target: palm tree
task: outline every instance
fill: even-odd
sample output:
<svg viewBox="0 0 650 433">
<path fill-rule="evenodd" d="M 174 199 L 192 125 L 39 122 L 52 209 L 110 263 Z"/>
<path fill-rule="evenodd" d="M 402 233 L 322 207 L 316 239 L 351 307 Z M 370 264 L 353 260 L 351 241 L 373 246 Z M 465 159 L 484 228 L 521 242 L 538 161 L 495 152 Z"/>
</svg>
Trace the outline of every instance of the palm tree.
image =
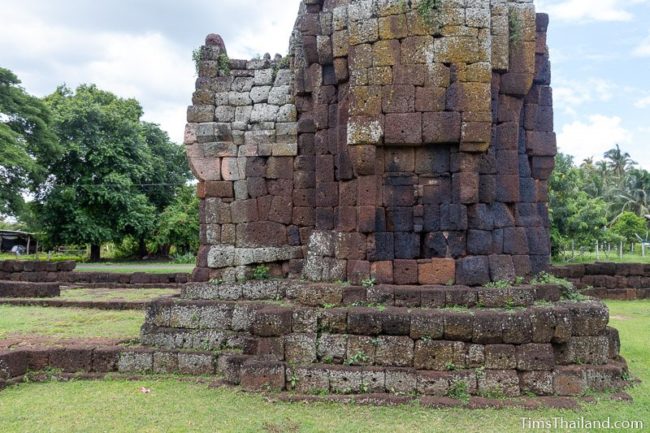
<svg viewBox="0 0 650 433">
<path fill-rule="evenodd" d="M 636 165 L 636 162 L 632 160 L 630 154 L 621 150 L 619 145 L 616 143 L 616 147 L 605 152 L 604 156 L 606 165 L 608 169 L 612 171 L 615 176 L 619 178 L 619 179 L 623 177 L 629 167 Z"/>
</svg>

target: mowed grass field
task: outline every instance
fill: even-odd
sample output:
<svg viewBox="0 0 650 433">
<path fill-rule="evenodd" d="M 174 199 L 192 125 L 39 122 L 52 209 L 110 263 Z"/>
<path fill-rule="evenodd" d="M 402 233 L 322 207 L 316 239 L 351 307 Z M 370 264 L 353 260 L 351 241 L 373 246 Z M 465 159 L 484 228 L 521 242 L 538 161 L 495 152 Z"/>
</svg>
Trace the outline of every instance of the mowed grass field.
<svg viewBox="0 0 650 433">
<path fill-rule="evenodd" d="M 151 263 L 143 262 L 122 262 L 108 263 L 78 263 L 75 270 L 77 272 L 98 272 L 121 273 L 133 273 L 137 272 L 156 273 L 191 273 L 196 265 L 192 264 L 181 264 L 158 262 Z"/>
<path fill-rule="evenodd" d="M 615 401 L 598 394 L 596 403 L 584 404 L 580 411 L 544 409 L 532 411 L 520 409 L 496 410 L 432 409 L 411 405 L 396 407 L 377 407 L 324 403 L 313 404 L 279 403 L 268 397 L 225 388 L 210 389 L 207 385 L 185 381 L 172 377 L 154 377 L 141 381 L 118 380 L 54 382 L 14 386 L 0 392 L 0 432 L 7 432 L 228 432 L 309 433 L 322 432 L 415 433 L 419 432 L 442 433 L 448 432 L 485 433 L 523 432 L 522 419 L 547 420 L 557 417 L 573 422 L 583 417 L 588 420 L 641 421 L 645 423 L 644 429 L 630 430 L 599 430 L 619 433 L 623 432 L 650 431 L 650 300 L 630 302 L 610 301 L 611 324 L 620 330 L 624 355 L 628 361 L 632 373 L 643 382 L 628 391 L 634 398 L 634 403 Z M 110 334 L 134 334 L 136 318 L 124 312 L 116 312 L 117 316 L 107 319 L 106 326 L 61 327 L 46 331 L 50 334 L 61 332 L 62 337 L 77 334 L 103 336 L 115 320 L 125 332 L 115 332 Z M 40 332 L 39 327 L 22 323 L 3 319 L 8 311 L 0 309 L 0 333 L 23 332 Z M 67 312 L 59 318 L 62 322 L 79 320 L 79 315 Z M 578 429 L 548 429 L 543 432 L 586 432 Z M 24 318 L 35 314 L 34 310 L 22 309 Z M 49 328 L 48 322 L 43 322 L 43 328 Z M 143 393 L 141 388 L 147 388 L 151 392 Z"/>
</svg>

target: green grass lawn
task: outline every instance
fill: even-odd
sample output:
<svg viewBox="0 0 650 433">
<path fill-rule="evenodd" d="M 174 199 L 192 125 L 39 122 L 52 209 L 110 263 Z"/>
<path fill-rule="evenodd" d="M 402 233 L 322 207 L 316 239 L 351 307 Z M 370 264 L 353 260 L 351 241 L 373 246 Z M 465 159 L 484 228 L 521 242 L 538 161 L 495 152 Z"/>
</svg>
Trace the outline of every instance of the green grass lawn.
<svg viewBox="0 0 650 433">
<path fill-rule="evenodd" d="M 335 404 L 297 404 L 275 403 L 262 396 L 229 389 L 209 389 L 206 385 L 178 381 L 173 378 L 157 378 L 136 382 L 109 380 L 94 382 L 75 381 L 66 383 L 25 384 L 0 391 L 0 431 L 5 432 L 235 432 L 295 433 L 330 432 L 351 433 L 355 432 L 390 433 L 445 432 L 486 433 L 522 432 L 522 418 L 543 419 L 562 417 L 566 420 L 575 420 L 581 417 L 591 420 L 640 420 L 645 422 L 645 432 L 650 427 L 650 349 L 648 333 L 650 329 L 650 301 L 622 302 L 609 302 L 613 323 L 621 332 L 623 343 L 623 355 L 627 358 L 633 373 L 643 380 L 642 384 L 630 390 L 635 403 L 615 402 L 603 397 L 597 404 L 585 404 L 581 411 L 539 410 L 469 410 L 457 409 L 435 410 L 413 405 L 393 408 Z M 140 393 L 140 387 L 151 388 L 151 394 Z M 581 430 L 557 430 L 538 430 L 557 432 Z"/>
<path fill-rule="evenodd" d="M 180 291 L 175 289 L 62 289 L 60 297 L 55 298 L 52 300 L 75 301 L 90 301 L 95 302 L 118 301 L 147 301 L 164 296 L 172 296 L 180 293 Z M 13 300 L 34 300 L 34 298 L 7 298 Z"/>
<path fill-rule="evenodd" d="M 76 338 L 85 339 L 105 338 L 114 339 L 130 339 L 137 338 L 139 334 L 139 329 L 144 320 L 144 311 L 104 311 L 84 309 L 64 308 L 24 307 L 6 306 L 0 305 L 0 339 L 15 338 L 33 338 L 46 337 L 51 340 Z"/>
<path fill-rule="evenodd" d="M 582 254 L 577 254 L 572 258 L 570 252 L 566 252 L 565 256 L 561 258 L 553 258 L 553 264 L 556 265 L 579 264 L 593 263 L 597 261 L 602 262 L 627 263 L 650 263 L 650 248 L 646 252 L 645 258 L 641 253 L 631 254 L 629 251 L 620 258 L 617 251 L 612 251 L 606 255 L 602 251 L 598 256 L 593 252 Z"/>
<path fill-rule="evenodd" d="M 144 262 L 129 262 L 121 263 L 117 262 L 115 263 L 78 263 L 76 267 L 76 272 L 100 272 L 123 273 L 145 272 L 150 273 L 191 273 L 196 265 L 192 264 L 179 264 L 159 262 L 150 263 Z"/>
<path fill-rule="evenodd" d="M 61 292 L 60 300 L 73 301 L 148 301 L 159 297 L 179 294 L 181 290 L 171 289 L 63 289 Z"/>
</svg>

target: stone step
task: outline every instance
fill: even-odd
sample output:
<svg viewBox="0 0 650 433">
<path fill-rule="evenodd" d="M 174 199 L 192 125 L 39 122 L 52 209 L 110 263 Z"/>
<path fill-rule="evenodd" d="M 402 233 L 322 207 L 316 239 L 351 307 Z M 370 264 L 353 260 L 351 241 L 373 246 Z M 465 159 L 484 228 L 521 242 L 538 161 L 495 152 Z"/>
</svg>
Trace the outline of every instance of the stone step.
<svg viewBox="0 0 650 433">
<path fill-rule="evenodd" d="M 252 280 L 240 283 L 189 283 L 182 288 L 181 299 L 192 299 L 236 301 L 290 301 L 300 305 L 316 307 L 331 306 L 346 306 L 362 304 L 374 304 L 390 306 L 416 308 L 420 307 L 437 308 L 454 306 L 513 307 L 533 305 L 536 301 L 556 302 L 561 299 L 562 287 L 554 285 L 522 286 L 502 288 L 493 288 L 458 286 L 406 286 L 380 285 L 369 287 L 352 286 L 341 284 L 311 283 L 293 280 Z"/>
<path fill-rule="evenodd" d="M 223 375 L 229 383 L 238 384 L 248 390 L 292 390 L 301 394 L 316 394 L 321 395 L 329 393 L 341 394 L 384 393 L 414 395 L 444 396 L 460 398 L 471 395 L 499 397 L 515 397 L 526 394 L 541 395 L 578 396 L 589 390 L 600 391 L 621 389 L 626 386 L 627 365 L 623 362 L 613 361 L 603 365 L 560 366 L 549 370 L 529 371 L 518 371 L 514 369 L 462 369 L 451 371 L 420 370 L 412 368 L 343 366 L 323 364 L 291 366 L 283 362 L 253 358 L 238 355 L 234 357 L 223 356 L 219 361 L 219 369 L 228 373 Z"/>
<path fill-rule="evenodd" d="M 602 365 L 619 355 L 620 345 L 618 334 L 613 328 L 606 328 L 597 336 L 568 336 L 562 340 L 552 338 L 544 342 L 535 342 L 531 340 L 491 339 L 470 338 L 462 339 L 458 336 L 439 334 L 433 337 L 426 335 L 360 335 L 341 333 L 294 333 L 273 337 L 262 337 L 243 331 L 196 330 L 143 325 L 141 339 L 144 345 L 170 349 L 221 350 L 238 350 L 244 354 L 297 364 L 319 363 L 376 366 L 410 367 L 432 370 L 444 370 L 460 368 L 514 368 L 524 371 L 547 370 L 559 365 L 586 364 Z"/>
<path fill-rule="evenodd" d="M 175 298 L 162 298 L 151 302 L 147 308 L 146 323 L 149 327 L 176 328 L 187 330 L 230 332 L 246 332 L 258 337 L 277 337 L 296 333 L 347 334 L 374 336 L 381 335 L 404 335 L 416 339 L 424 337 L 485 343 L 513 343 L 520 344 L 532 342 L 545 343 L 551 342 L 564 343 L 572 336 L 598 336 L 603 334 L 608 323 L 609 315 L 607 307 L 600 301 L 568 302 L 508 309 L 498 308 L 455 308 L 451 309 L 427 308 L 386 307 L 382 305 L 374 307 L 355 307 L 323 308 L 276 304 L 263 301 L 225 301 L 187 300 Z"/>
</svg>

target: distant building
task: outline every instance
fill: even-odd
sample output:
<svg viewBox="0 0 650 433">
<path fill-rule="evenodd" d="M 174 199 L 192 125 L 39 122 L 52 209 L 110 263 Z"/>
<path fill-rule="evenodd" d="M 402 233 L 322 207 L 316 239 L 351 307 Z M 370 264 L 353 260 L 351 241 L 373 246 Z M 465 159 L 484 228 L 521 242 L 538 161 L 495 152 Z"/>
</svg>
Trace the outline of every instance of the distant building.
<svg viewBox="0 0 650 433">
<path fill-rule="evenodd" d="M 31 254 L 36 253 L 38 246 L 38 242 L 35 238 L 33 233 L 29 233 L 18 231 L 0 230 L 0 252 L 13 253 L 18 252 L 25 255 L 28 251 Z"/>
</svg>

